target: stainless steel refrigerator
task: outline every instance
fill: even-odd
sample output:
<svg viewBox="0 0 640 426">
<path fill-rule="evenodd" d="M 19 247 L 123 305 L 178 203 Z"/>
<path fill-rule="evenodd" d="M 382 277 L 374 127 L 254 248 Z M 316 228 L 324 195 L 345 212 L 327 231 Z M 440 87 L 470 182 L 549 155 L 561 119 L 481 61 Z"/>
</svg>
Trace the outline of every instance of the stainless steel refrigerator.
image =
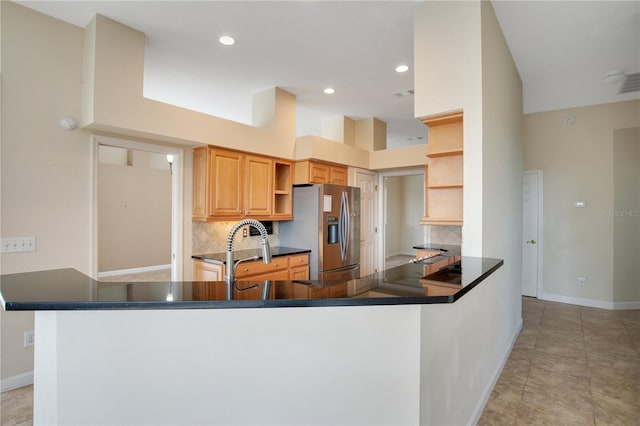
<svg viewBox="0 0 640 426">
<path fill-rule="evenodd" d="M 360 248 L 360 188 L 328 184 L 297 186 L 293 188 L 293 209 L 294 221 L 279 222 L 279 242 L 281 246 L 311 249 L 310 258 L 310 279 L 323 281 L 346 280 L 359 277 Z"/>
</svg>

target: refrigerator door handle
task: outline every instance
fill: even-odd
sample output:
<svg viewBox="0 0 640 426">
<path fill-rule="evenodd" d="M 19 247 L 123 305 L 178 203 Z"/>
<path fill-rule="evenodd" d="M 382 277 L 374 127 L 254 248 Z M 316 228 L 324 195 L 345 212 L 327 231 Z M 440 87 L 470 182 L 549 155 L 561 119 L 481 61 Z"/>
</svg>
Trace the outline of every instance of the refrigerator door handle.
<svg viewBox="0 0 640 426">
<path fill-rule="evenodd" d="M 341 257 L 342 261 L 345 261 L 347 256 L 348 250 L 348 244 L 350 225 L 350 216 L 348 198 L 347 192 L 343 190 L 341 197 L 341 201 L 339 219 L 339 237 L 340 243 Z"/>
</svg>

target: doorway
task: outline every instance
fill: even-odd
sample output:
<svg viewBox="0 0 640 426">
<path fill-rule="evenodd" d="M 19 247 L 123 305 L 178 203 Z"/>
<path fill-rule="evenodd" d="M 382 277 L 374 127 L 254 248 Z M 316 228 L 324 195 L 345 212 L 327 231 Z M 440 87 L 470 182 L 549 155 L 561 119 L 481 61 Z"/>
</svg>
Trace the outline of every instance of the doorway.
<svg viewBox="0 0 640 426">
<path fill-rule="evenodd" d="M 424 168 L 418 169 L 406 169 L 389 172 L 380 173 L 380 185 L 383 189 L 381 206 L 382 230 L 380 238 L 381 254 L 379 263 L 384 270 L 408 262 L 415 257 L 414 245 L 423 244 L 425 240 L 425 228 L 419 223 L 424 214 Z"/>
<path fill-rule="evenodd" d="M 93 146 L 92 242 L 91 275 L 101 280 L 114 281 L 126 280 L 163 281 L 182 279 L 182 205 L 181 200 L 183 151 L 178 148 L 95 135 Z"/>
<path fill-rule="evenodd" d="M 532 170 L 523 172 L 523 235 L 522 256 L 523 260 L 522 271 L 522 295 L 527 296 L 541 298 L 542 292 L 542 244 L 543 234 L 542 229 L 543 210 L 542 206 L 543 194 L 543 177 L 542 170 Z"/>
</svg>

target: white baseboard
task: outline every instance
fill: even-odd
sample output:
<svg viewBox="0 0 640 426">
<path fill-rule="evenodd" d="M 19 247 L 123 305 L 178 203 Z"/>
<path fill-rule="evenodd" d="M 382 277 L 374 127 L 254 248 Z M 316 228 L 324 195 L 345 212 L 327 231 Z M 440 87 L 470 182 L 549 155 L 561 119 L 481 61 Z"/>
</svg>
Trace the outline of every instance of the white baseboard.
<svg viewBox="0 0 640 426">
<path fill-rule="evenodd" d="M 612 310 L 640 309 L 640 301 L 632 302 L 612 302 L 590 299 L 568 296 L 545 293 L 541 296 L 543 300 L 589 307 Z"/>
<path fill-rule="evenodd" d="M 167 264 L 163 265 L 154 265 L 145 267 L 117 270 L 101 272 L 98 273 L 98 279 L 106 277 L 109 277 L 123 275 L 150 272 L 168 269 L 171 269 L 171 264 Z"/>
<path fill-rule="evenodd" d="M 613 309 L 616 310 L 625 310 L 640 309 L 640 301 L 635 301 L 637 302 L 614 302 L 613 305 L 614 305 Z"/>
<path fill-rule="evenodd" d="M 0 382 L 0 392 L 3 392 L 15 389 L 33 384 L 34 373 L 31 371 L 26 373 L 25 373 L 3 379 Z"/>
<path fill-rule="evenodd" d="M 477 425 L 494 388 L 501 375 L 504 368 L 507 362 L 521 330 L 523 326 L 523 320 L 520 318 L 518 325 L 511 339 L 510 345 L 506 352 L 504 353 L 503 358 L 495 370 L 490 382 L 489 382 L 484 391 L 482 397 L 478 402 L 471 418 L 471 422 L 467 424 Z"/>
</svg>

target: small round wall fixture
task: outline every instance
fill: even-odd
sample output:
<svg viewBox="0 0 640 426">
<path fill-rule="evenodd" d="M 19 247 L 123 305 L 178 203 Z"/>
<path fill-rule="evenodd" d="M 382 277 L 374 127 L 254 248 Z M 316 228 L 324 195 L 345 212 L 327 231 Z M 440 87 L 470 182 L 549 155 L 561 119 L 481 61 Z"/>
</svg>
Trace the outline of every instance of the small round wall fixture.
<svg viewBox="0 0 640 426">
<path fill-rule="evenodd" d="M 323 90 L 323 92 L 326 94 L 333 94 L 335 93 L 335 89 L 331 88 L 332 87 L 328 87 Z"/>
<path fill-rule="evenodd" d="M 76 129 L 78 125 L 78 123 L 76 119 L 72 117 L 63 117 L 60 121 L 60 126 L 64 129 L 71 131 Z"/>
<path fill-rule="evenodd" d="M 408 71 L 409 67 L 407 65 L 401 64 L 403 65 L 398 65 L 395 69 L 395 71 L 399 73 L 403 73 L 407 71 Z"/>
</svg>

